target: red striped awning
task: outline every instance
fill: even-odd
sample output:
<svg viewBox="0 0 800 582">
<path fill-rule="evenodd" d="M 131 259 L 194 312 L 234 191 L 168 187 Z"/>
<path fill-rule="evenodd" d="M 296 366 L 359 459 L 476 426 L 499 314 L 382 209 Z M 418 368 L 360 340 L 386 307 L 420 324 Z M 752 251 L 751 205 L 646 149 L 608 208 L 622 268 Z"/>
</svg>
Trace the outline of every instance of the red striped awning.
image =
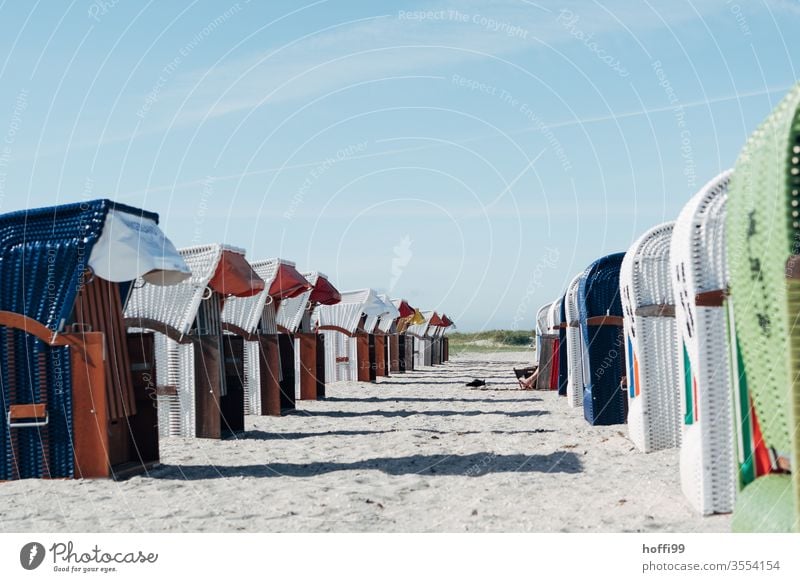
<svg viewBox="0 0 800 582">
<path fill-rule="evenodd" d="M 288 299 L 299 295 L 311 288 L 310 283 L 297 271 L 295 267 L 282 261 L 269 289 L 269 295 L 276 300 Z"/>
<path fill-rule="evenodd" d="M 314 288 L 310 296 L 310 302 L 313 303 L 325 305 L 333 305 L 339 303 L 341 300 L 341 293 L 330 283 L 328 279 L 321 275 L 318 275 Z"/>
<path fill-rule="evenodd" d="M 209 288 L 223 295 L 228 296 L 248 297 L 261 292 L 265 287 L 265 282 L 253 269 L 242 254 L 224 249 L 214 275 L 209 282 Z"/>
</svg>

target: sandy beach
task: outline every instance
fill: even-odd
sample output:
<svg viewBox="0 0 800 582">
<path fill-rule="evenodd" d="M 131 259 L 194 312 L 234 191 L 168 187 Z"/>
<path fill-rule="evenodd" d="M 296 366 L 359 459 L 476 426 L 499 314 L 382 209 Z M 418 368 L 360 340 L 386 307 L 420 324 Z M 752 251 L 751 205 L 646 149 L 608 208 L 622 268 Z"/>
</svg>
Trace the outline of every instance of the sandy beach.
<svg viewBox="0 0 800 582">
<path fill-rule="evenodd" d="M 645 455 L 635 451 L 624 426 L 592 427 L 556 393 L 518 391 L 511 369 L 530 360 L 529 352 L 491 354 L 473 353 L 458 356 L 445 365 L 381 379 L 377 384 L 342 384 L 329 387 L 326 401 L 298 403 L 298 411 L 282 418 L 247 417 L 248 432 L 238 438 L 221 441 L 172 439 L 162 441 L 162 465 L 149 474 L 124 481 L 19 481 L 0 484 L 0 529 L 5 532 L 39 531 L 62 532 L 102 531 L 129 532 L 364 532 L 729 532 L 728 516 L 703 518 L 693 513 L 680 491 L 677 450 Z M 475 377 L 487 380 L 486 389 L 470 389 L 463 384 Z"/>
</svg>

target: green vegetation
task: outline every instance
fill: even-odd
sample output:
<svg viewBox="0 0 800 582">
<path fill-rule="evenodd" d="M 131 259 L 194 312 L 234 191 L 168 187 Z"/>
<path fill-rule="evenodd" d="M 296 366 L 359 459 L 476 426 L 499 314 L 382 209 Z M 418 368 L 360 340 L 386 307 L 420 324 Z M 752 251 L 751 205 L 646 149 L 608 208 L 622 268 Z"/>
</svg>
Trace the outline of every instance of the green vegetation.
<svg viewBox="0 0 800 582">
<path fill-rule="evenodd" d="M 493 352 L 500 351 L 519 351 L 533 349 L 533 330 L 491 330 L 477 333 L 454 333 L 448 334 L 451 350 L 459 352 L 464 351 Z"/>
</svg>

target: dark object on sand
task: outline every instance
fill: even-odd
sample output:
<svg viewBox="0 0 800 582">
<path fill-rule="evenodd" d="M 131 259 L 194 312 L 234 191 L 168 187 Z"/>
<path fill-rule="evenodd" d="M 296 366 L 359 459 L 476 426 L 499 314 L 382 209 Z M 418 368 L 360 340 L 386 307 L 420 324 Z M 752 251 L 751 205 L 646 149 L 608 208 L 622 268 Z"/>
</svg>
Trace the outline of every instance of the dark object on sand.
<svg viewBox="0 0 800 582">
<path fill-rule="evenodd" d="M 514 372 L 518 380 L 523 379 L 527 379 L 535 373 L 539 366 L 532 366 L 528 367 L 519 369 L 514 369 Z"/>
<path fill-rule="evenodd" d="M 470 382 L 466 383 L 466 386 L 471 387 L 478 387 L 485 386 L 486 384 L 485 380 L 484 380 L 475 379 Z"/>
</svg>

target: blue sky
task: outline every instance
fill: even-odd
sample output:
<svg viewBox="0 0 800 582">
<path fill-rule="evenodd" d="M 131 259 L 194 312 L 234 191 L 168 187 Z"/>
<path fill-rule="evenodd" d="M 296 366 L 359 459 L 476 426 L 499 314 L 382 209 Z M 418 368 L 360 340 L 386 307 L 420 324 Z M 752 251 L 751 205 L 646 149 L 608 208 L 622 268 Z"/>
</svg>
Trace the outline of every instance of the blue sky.
<svg viewBox="0 0 800 582">
<path fill-rule="evenodd" d="M 560 294 L 573 276 L 599 255 L 626 249 L 647 227 L 676 217 L 684 202 L 710 178 L 733 163 L 746 138 L 797 79 L 793 57 L 800 54 L 800 3 L 794 1 L 656 0 L 557 1 L 299 2 L 134 2 L 129 0 L 18 3 L 0 0 L 0 212 L 107 196 L 159 212 L 164 230 L 177 245 L 222 241 L 245 247 L 251 259 L 279 256 L 327 273 L 341 289 L 372 286 L 424 308 L 445 310 L 466 330 L 533 327 L 538 306 Z"/>
</svg>

